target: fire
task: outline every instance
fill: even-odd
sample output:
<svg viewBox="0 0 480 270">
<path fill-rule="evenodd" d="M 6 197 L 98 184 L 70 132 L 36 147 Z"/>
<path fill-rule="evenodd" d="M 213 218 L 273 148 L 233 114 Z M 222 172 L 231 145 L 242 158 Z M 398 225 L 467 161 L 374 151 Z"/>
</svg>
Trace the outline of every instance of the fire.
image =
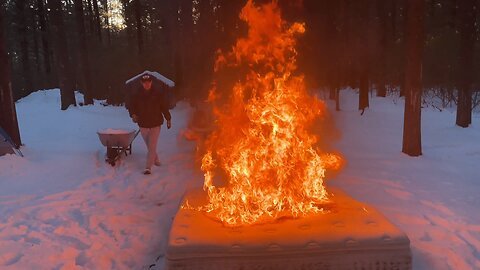
<svg viewBox="0 0 480 270">
<path fill-rule="evenodd" d="M 201 168 L 204 173 L 204 189 L 208 194 L 208 203 L 199 209 L 209 213 L 228 225 L 240 225 L 264 222 L 281 217 L 294 217 L 322 211 L 322 207 L 328 200 L 323 181 L 327 169 L 338 167 L 342 161 L 337 155 L 321 153 L 315 146 L 318 138 L 308 132 L 314 121 L 326 111 L 325 104 L 307 93 L 303 76 L 294 75 L 296 68 L 296 36 L 305 32 L 305 26 L 301 23 L 286 24 L 275 1 L 258 7 L 250 0 L 241 11 L 240 18 L 247 22 L 249 28 L 247 37 L 238 40 L 230 53 L 218 53 L 215 69 L 217 73 L 226 68 L 248 66 L 246 73 L 233 87 L 227 96 L 225 89 L 218 90 L 214 87 L 210 92 L 209 101 L 213 104 L 216 121 L 215 128 L 205 142 Z"/>
</svg>

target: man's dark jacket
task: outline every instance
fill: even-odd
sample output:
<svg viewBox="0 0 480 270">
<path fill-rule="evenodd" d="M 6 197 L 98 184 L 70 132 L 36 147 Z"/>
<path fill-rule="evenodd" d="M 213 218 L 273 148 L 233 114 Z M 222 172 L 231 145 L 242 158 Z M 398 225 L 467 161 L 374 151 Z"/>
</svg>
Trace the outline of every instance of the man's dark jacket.
<svg viewBox="0 0 480 270">
<path fill-rule="evenodd" d="M 127 108 L 129 110 L 130 116 L 135 115 L 137 116 L 137 122 L 140 127 L 145 128 L 151 128 L 162 125 L 164 121 L 164 117 L 167 121 L 171 121 L 171 115 L 168 109 L 168 102 L 166 92 L 159 90 L 152 85 L 152 88 L 149 90 L 145 90 L 142 85 L 133 95 L 128 103 Z"/>
</svg>

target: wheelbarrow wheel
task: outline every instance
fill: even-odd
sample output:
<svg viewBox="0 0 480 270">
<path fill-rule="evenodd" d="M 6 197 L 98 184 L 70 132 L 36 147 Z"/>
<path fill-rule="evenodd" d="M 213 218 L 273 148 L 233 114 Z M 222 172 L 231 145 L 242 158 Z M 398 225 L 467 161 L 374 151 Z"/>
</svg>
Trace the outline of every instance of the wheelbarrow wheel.
<svg viewBox="0 0 480 270">
<path fill-rule="evenodd" d="M 115 166 L 116 161 L 119 155 L 119 151 L 118 148 L 111 147 L 107 147 L 107 151 L 106 160 L 111 166 Z"/>
<path fill-rule="evenodd" d="M 118 149 L 113 147 L 107 147 L 107 159 L 111 160 L 115 160 L 116 156 L 117 158 L 118 153 Z"/>
</svg>

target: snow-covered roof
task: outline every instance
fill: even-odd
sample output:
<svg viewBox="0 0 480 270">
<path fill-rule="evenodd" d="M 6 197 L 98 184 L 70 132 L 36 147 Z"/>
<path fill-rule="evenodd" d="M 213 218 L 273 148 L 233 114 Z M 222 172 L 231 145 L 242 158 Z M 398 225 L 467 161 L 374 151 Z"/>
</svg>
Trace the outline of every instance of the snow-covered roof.
<svg viewBox="0 0 480 270">
<path fill-rule="evenodd" d="M 125 84 L 129 84 L 131 82 L 137 79 L 145 74 L 148 74 L 163 82 L 169 86 L 170 87 L 174 87 L 175 85 L 175 83 L 171 80 L 167 78 L 161 74 L 157 72 L 147 70 L 131 78 L 125 82 Z"/>
</svg>

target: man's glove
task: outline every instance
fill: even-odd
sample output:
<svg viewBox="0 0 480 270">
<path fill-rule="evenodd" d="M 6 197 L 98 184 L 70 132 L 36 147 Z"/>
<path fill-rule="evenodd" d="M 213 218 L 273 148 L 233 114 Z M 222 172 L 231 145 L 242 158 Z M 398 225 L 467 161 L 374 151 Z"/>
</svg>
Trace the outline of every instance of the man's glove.
<svg viewBox="0 0 480 270">
<path fill-rule="evenodd" d="M 137 123 L 138 119 L 138 118 L 134 113 L 131 117 L 133 122 L 136 123 Z"/>
<path fill-rule="evenodd" d="M 171 120 L 167 120 L 167 128 L 170 129 L 171 127 Z"/>
</svg>

